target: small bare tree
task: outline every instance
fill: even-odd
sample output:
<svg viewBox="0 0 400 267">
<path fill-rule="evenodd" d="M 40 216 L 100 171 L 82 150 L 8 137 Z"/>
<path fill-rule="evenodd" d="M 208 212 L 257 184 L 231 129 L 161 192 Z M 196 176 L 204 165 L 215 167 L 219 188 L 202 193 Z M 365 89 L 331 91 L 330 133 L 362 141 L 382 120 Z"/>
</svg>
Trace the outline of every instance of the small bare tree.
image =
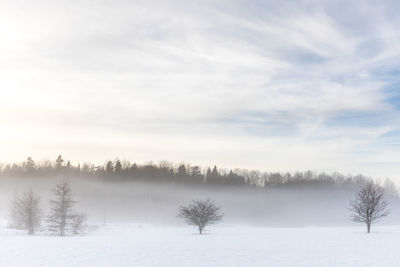
<svg viewBox="0 0 400 267">
<path fill-rule="evenodd" d="M 34 194 L 32 190 L 24 193 L 21 195 L 23 196 L 15 195 L 12 205 L 11 216 L 12 222 L 12 226 L 18 228 L 28 230 L 28 234 L 32 235 L 35 231 L 40 225 L 41 217 L 41 211 L 39 207 L 40 197 Z"/>
<path fill-rule="evenodd" d="M 384 189 L 379 185 L 372 182 L 368 182 L 357 194 L 355 200 L 351 202 L 350 210 L 354 213 L 351 217 L 353 221 L 358 222 L 365 223 L 367 226 L 367 233 L 370 233 L 371 224 L 379 221 L 383 217 L 387 216 L 391 213 L 388 208 L 389 204 L 384 198 Z"/>
<path fill-rule="evenodd" d="M 216 206 L 213 200 L 207 199 L 205 200 L 193 200 L 192 203 L 187 206 L 182 206 L 179 208 L 179 212 L 178 216 L 184 219 L 187 224 L 197 226 L 199 231 L 200 236 L 202 234 L 204 229 L 209 225 L 214 224 L 222 219 L 223 214 L 220 210 L 220 208 Z"/>
<path fill-rule="evenodd" d="M 48 218 L 49 226 L 49 230 L 56 233 L 61 236 L 65 236 L 66 227 L 70 225 L 74 217 L 73 213 L 72 208 L 75 202 L 72 198 L 71 190 L 70 185 L 66 182 L 58 183 L 53 191 L 54 195 L 54 199 L 50 201 L 50 206 L 51 212 Z"/>
<path fill-rule="evenodd" d="M 79 214 L 75 214 L 72 219 L 72 230 L 74 235 L 77 235 L 85 232 L 87 228 L 87 222 L 86 224 L 87 219 L 87 215 L 83 213 L 77 213 Z"/>
</svg>

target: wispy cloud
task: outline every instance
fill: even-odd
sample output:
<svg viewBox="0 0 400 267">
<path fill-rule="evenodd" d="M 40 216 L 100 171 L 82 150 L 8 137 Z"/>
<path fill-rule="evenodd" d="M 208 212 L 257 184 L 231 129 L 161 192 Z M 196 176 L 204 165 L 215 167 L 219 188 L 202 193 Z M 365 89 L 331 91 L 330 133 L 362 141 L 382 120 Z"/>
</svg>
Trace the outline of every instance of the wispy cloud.
<svg viewBox="0 0 400 267">
<path fill-rule="evenodd" d="M 275 170 L 311 169 L 397 176 L 400 167 L 386 168 L 384 162 L 399 163 L 400 153 L 392 141 L 400 138 L 398 76 L 400 65 L 400 21 L 397 17 L 400 5 L 393 1 L 373 5 L 367 1 L 288 1 L 284 3 L 273 1 L 121 1 L 3 1 L 0 5 L 0 89 L 0 120 L 2 124 L 0 161 L 21 160 L 29 154 L 37 157 L 52 156 L 61 153 L 76 160 L 87 158 L 102 161 L 111 156 L 120 156 L 140 161 L 166 159 Z"/>
</svg>

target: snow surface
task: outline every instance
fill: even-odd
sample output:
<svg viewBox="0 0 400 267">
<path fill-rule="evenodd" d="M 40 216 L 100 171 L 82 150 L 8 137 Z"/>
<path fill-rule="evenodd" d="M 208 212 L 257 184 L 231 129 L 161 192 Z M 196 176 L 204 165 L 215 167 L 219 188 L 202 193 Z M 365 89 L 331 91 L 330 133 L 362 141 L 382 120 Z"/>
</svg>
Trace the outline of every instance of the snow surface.
<svg viewBox="0 0 400 267">
<path fill-rule="evenodd" d="M 308 228 L 274 228 L 218 226 L 210 228 L 208 233 L 201 236 L 195 233 L 196 228 L 129 224 L 104 226 L 84 236 L 61 237 L 41 235 L 29 236 L 22 232 L 4 228 L 0 229 L 0 266 L 15 267 L 30 266 L 28 267 L 43 266 L 55 267 L 62 266 L 74 267 L 105 266 L 121 267 L 126 266 L 186 266 L 190 267 L 201 266 L 243 266 L 294 267 L 308 266 L 322 267 L 326 266 L 377 267 L 382 266 L 389 267 L 394 266 L 398 267 L 400 262 L 400 226 L 394 226 L 374 227 L 372 234 L 366 234 L 363 227 L 327 228 L 312 227 Z"/>
</svg>

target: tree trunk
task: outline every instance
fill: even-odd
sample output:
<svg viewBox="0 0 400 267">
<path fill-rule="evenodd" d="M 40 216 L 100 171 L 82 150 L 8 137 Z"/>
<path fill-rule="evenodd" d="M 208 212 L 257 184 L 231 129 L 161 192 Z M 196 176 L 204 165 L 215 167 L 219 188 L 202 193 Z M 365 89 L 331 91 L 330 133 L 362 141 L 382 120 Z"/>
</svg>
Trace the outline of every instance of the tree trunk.
<svg viewBox="0 0 400 267">
<path fill-rule="evenodd" d="M 370 233 L 370 228 L 371 224 L 369 223 L 367 223 L 367 233 Z"/>
<path fill-rule="evenodd" d="M 203 229 L 200 225 L 199 227 L 199 233 L 201 236 Z"/>
</svg>

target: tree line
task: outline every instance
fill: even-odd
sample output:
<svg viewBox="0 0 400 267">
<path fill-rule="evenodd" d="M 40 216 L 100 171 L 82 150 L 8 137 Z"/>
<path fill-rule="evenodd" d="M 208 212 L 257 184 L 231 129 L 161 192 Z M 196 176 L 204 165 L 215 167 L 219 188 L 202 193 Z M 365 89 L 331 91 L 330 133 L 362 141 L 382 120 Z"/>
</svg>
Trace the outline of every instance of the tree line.
<svg viewBox="0 0 400 267">
<path fill-rule="evenodd" d="M 126 160 L 110 160 L 101 165 L 95 165 L 90 163 L 86 163 L 74 165 L 68 160 L 64 160 L 60 154 L 54 161 L 47 160 L 36 162 L 30 157 L 20 163 L 6 164 L 0 165 L 0 176 L 64 176 L 68 177 L 77 176 L 93 177 L 116 181 L 126 180 L 151 181 L 161 181 L 194 184 L 217 185 L 226 185 L 249 186 L 261 188 L 286 188 L 304 186 L 320 186 L 346 188 L 359 188 L 365 185 L 373 179 L 362 175 L 346 175 L 336 172 L 331 174 L 308 171 L 291 173 L 271 172 L 261 172 L 257 170 L 237 169 L 222 169 L 215 166 L 211 168 L 203 168 L 197 165 L 192 165 L 183 163 L 179 164 L 174 164 L 166 161 L 162 161 L 157 164 L 151 162 L 143 164 L 132 163 Z M 395 184 L 387 178 L 380 182 L 387 194 L 398 196 Z"/>
<path fill-rule="evenodd" d="M 250 186 L 261 188 L 289 188 L 295 186 L 332 186 L 340 188 L 356 187 L 361 189 L 351 203 L 349 208 L 352 213 L 352 221 L 366 223 L 368 234 L 370 231 L 371 225 L 390 214 L 389 203 L 385 200 L 384 195 L 397 196 L 397 191 L 393 182 L 389 179 L 385 179 L 382 183 L 361 175 L 354 176 L 337 173 L 330 174 L 310 172 L 312 171 L 289 173 L 273 173 L 242 169 L 228 170 L 220 169 L 216 167 L 203 169 L 198 166 L 192 166 L 188 164 L 181 164 L 175 165 L 165 161 L 158 164 L 149 163 L 141 165 L 120 160 L 108 161 L 103 166 L 97 166 L 87 163 L 75 166 L 63 159 L 61 155 L 54 161 L 44 161 L 37 163 L 29 156 L 25 162 L 3 165 L 0 169 L 0 175 L 5 176 L 84 176 L 91 176 L 102 179 L 119 181 L 124 180 L 141 180 L 164 181 L 212 185 L 227 185 Z M 57 184 L 53 190 L 54 197 L 50 202 L 50 212 L 46 219 L 49 231 L 64 237 L 68 229 L 73 234 L 77 234 L 85 228 L 86 220 L 86 215 L 82 213 L 76 213 L 72 209 L 75 202 L 72 197 L 69 183 L 62 182 Z M 12 221 L 11 226 L 16 228 L 25 229 L 32 235 L 41 224 L 42 218 L 42 213 L 39 203 L 41 198 L 31 190 L 20 195 L 15 195 L 12 205 L 11 215 Z M 213 200 L 194 200 L 190 205 L 179 207 L 179 217 L 183 218 L 186 223 L 197 226 L 200 234 L 206 226 L 216 223 L 223 217 L 220 207 L 216 206 Z"/>
</svg>

